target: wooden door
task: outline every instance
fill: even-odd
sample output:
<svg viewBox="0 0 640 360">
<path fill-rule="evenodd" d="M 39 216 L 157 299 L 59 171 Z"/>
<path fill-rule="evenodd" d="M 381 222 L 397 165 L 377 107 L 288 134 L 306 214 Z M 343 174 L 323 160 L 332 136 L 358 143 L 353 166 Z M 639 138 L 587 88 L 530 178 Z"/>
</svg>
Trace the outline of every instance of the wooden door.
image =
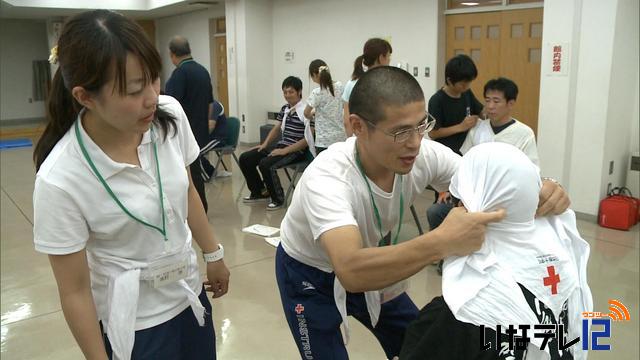
<svg viewBox="0 0 640 360">
<path fill-rule="evenodd" d="M 542 37 L 542 28 L 543 8 L 536 9 L 518 10 L 503 12 L 502 21 L 503 33 L 501 38 L 500 56 L 501 60 L 501 75 L 511 79 L 518 85 L 519 94 L 512 116 L 522 122 L 530 126 L 537 135 L 539 99 Z"/>
<path fill-rule="evenodd" d="M 483 96 L 483 87 L 487 80 L 494 78 L 500 75 L 500 63 L 499 59 L 500 49 L 501 12 L 490 12 L 486 13 L 452 15 L 446 16 L 446 23 L 447 27 L 446 34 L 447 43 L 446 56 L 447 60 L 458 54 L 465 54 L 470 56 L 473 60 L 478 70 L 478 77 L 472 84 L 471 88 L 476 97 L 482 102 Z"/>
<path fill-rule="evenodd" d="M 156 46 L 155 39 L 155 24 L 154 20 L 136 20 L 137 23 L 142 27 L 146 34 L 149 39 L 154 46 Z"/>
<path fill-rule="evenodd" d="M 228 94 L 227 63 L 226 36 L 216 35 L 215 39 L 216 53 L 215 57 L 216 59 L 216 88 L 218 96 L 218 100 L 225 107 L 225 112 L 229 117 Z"/>
<path fill-rule="evenodd" d="M 540 77 L 540 65 L 542 38 L 542 24 L 543 8 L 449 15 L 446 18 L 446 52 L 447 60 L 460 53 L 468 54 L 474 61 L 478 69 L 478 77 L 472 84 L 471 88 L 478 99 L 483 102 L 483 86 L 488 80 L 501 76 L 509 78 L 518 85 L 519 95 L 511 116 L 531 127 L 537 133 Z"/>
</svg>

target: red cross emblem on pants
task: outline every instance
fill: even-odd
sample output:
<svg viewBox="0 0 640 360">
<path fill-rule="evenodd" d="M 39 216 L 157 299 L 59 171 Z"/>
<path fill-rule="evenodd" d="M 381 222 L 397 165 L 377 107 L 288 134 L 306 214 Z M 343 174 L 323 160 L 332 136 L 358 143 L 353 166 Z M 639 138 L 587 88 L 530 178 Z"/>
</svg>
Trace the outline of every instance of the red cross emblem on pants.
<svg viewBox="0 0 640 360">
<path fill-rule="evenodd" d="M 297 304 L 294 310 L 298 314 L 302 313 L 304 310 L 304 306 L 300 305 L 302 304 Z"/>
<path fill-rule="evenodd" d="M 543 278 L 543 282 L 545 286 L 551 286 L 551 292 L 553 295 L 557 294 L 557 286 L 560 281 L 560 275 L 555 273 L 555 267 L 553 266 L 548 266 L 547 269 L 549 276 Z"/>
</svg>

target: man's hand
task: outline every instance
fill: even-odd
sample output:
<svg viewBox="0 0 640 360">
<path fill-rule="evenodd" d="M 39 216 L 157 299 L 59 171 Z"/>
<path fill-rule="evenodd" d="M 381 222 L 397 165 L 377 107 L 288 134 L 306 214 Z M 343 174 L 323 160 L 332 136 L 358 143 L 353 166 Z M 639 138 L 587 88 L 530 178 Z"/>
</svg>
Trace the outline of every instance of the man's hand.
<svg viewBox="0 0 640 360">
<path fill-rule="evenodd" d="M 277 148 L 270 152 L 269 156 L 283 156 L 288 154 L 288 151 L 285 149 L 287 148 Z"/>
<path fill-rule="evenodd" d="M 466 131 L 470 129 L 475 126 L 478 120 L 479 119 L 477 115 L 473 115 L 471 116 L 467 116 L 460 124 L 464 131 Z"/>
<path fill-rule="evenodd" d="M 435 231 L 441 236 L 448 240 L 444 244 L 444 257 L 453 256 L 465 256 L 480 249 L 484 240 L 485 229 L 488 223 L 501 221 L 506 215 L 506 211 L 503 209 L 491 212 L 467 212 L 464 207 L 457 207 L 452 209 L 442 223 Z"/>
<path fill-rule="evenodd" d="M 249 149 L 248 151 L 254 150 L 256 149 L 259 151 L 257 152 L 262 152 L 267 147 L 263 144 L 261 144 L 256 146 L 255 146 Z"/>
<path fill-rule="evenodd" d="M 539 201 L 538 208 L 536 212 L 537 217 L 545 216 L 551 214 L 557 215 L 561 214 L 568 209 L 570 202 L 568 195 L 559 184 L 551 180 L 543 180 L 541 189 L 539 195 Z"/>
<path fill-rule="evenodd" d="M 225 295 L 228 291 L 229 280 L 230 274 L 223 260 L 218 260 L 218 261 L 206 263 L 207 273 L 207 278 L 208 280 L 204 282 L 205 290 L 209 292 L 213 292 L 212 298 L 217 298 Z"/>
</svg>

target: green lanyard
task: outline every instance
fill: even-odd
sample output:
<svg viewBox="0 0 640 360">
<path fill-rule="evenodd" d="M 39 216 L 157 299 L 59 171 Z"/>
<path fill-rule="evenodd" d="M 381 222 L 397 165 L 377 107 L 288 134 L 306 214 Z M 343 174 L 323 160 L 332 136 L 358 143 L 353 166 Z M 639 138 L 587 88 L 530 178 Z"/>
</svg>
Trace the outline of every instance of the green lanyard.
<svg viewBox="0 0 640 360">
<path fill-rule="evenodd" d="M 120 201 L 100 173 L 89 155 L 81 136 L 79 128 L 79 119 L 75 124 L 75 133 L 84 156 L 94 173 L 100 181 L 105 189 L 118 206 L 123 210 L 123 212 L 136 221 L 143 225 L 157 230 L 163 237 L 166 242 L 168 239 L 166 233 L 166 218 L 164 208 L 163 194 L 157 149 L 155 139 L 153 142 L 153 147 L 156 163 L 157 176 L 159 185 L 159 194 L 162 216 L 162 228 L 148 223 L 132 214 Z M 151 128 L 152 137 L 154 135 L 153 128 Z"/>
<path fill-rule="evenodd" d="M 367 186 L 369 192 L 370 198 L 374 211 L 376 222 L 380 236 L 380 240 L 377 246 L 384 246 L 389 245 L 384 242 L 384 237 L 382 229 L 382 222 L 381 217 L 374 198 L 372 190 L 361 163 L 358 151 L 356 145 L 356 162 L 361 173 Z M 398 239 L 400 233 L 404 211 L 404 200 L 402 188 L 402 176 L 400 176 L 400 183 L 401 187 L 400 196 L 400 213 L 398 225 L 397 232 L 391 244 L 396 246 Z"/>
</svg>

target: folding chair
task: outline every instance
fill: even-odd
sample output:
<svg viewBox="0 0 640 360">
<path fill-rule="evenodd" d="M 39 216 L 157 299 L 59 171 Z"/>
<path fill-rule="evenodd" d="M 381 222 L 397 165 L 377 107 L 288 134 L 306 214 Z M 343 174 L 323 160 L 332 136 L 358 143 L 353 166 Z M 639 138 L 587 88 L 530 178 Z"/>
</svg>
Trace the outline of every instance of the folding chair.
<svg viewBox="0 0 640 360">
<path fill-rule="evenodd" d="M 416 211 L 414 205 L 412 205 L 410 206 L 410 210 L 411 212 L 413 217 L 419 232 L 419 235 L 423 235 L 424 233 L 420 222 Z"/>
<path fill-rule="evenodd" d="M 226 172 L 229 170 L 223 160 L 223 155 L 232 155 L 239 169 L 239 161 L 235 153 L 239 137 L 240 125 L 240 121 L 235 117 L 228 117 L 227 120 L 227 136 L 225 140 L 225 145 L 220 147 L 214 147 L 211 151 L 215 152 L 218 158 L 215 166 L 216 170 L 221 163 Z"/>
<path fill-rule="evenodd" d="M 304 159 L 299 161 L 287 164 L 278 168 L 279 169 L 283 169 L 286 175 L 290 182 L 287 190 L 285 194 L 284 205 L 287 206 L 289 202 L 290 197 L 292 193 L 295 188 L 295 183 L 299 175 L 301 175 L 309 164 L 313 161 L 313 157 L 311 153 L 306 149 Z M 289 170 L 294 171 L 292 176 L 289 174 Z"/>
</svg>

